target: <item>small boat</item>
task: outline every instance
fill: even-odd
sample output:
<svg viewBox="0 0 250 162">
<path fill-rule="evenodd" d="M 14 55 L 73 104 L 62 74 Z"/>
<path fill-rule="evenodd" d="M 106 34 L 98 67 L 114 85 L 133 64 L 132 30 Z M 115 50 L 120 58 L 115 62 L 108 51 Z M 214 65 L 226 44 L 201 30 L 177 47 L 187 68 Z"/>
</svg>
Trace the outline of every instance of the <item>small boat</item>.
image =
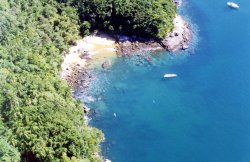
<svg viewBox="0 0 250 162">
<path fill-rule="evenodd" d="M 107 159 L 105 159 L 105 162 L 111 162 L 111 160 Z"/>
<path fill-rule="evenodd" d="M 164 78 L 170 78 L 177 77 L 177 74 L 166 74 L 165 73 Z"/>
<path fill-rule="evenodd" d="M 227 5 L 232 8 L 236 8 L 235 9 L 239 8 L 239 5 L 233 2 L 227 2 Z"/>
</svg>

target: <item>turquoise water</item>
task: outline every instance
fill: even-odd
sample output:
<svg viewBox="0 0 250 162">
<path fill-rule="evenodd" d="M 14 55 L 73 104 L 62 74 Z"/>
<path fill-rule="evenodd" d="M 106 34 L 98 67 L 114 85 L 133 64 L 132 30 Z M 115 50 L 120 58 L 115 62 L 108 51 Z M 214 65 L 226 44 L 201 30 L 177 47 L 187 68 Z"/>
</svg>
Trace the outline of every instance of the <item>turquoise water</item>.
<svg viewBox="0 0 250 162">
<path fill-rule="evenodd" d="M 87 103 L 89 107 L 95 109 L 96 113 L 90 124 L 102 129 L 105 134 L 106 140 L 102 146 L 104 156 L 115 162 L 250 162 L 250 6 L 248 0 L 237 0 L 241 7 L 239 11 L 229 9 L 224 0 L 185 0 L 184 5 L 185 9 L 181 12 L 188 16 L 192 23 L 199 29 L 194 51 L 181 53 L 177 56 L 164 54 L 154 55 L 154 60 L 152 66 L 136 58 L 126 59 L 119 59 L 109 71 L 97 72 L 96 86 L 92 87 L 93 92 L 92 97 L 97 101 Z M 167 80 L 163 78 L 164 73 L 176 73 L 179 77 Z"/>
</svg>

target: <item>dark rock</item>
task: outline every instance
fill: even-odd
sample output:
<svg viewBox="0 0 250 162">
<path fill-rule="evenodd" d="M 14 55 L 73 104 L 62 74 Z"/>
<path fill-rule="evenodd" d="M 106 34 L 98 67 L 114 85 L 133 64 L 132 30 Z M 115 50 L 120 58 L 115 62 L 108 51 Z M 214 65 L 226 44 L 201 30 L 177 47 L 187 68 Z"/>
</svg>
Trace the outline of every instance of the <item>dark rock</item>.
<svg viewBox="0 0 250 162">
<path fill-rule="evenodd" d="M 90 108 L 86 107 L 84 107 L 84 113 L 87 114 L 90 112 Z"/>
<path fill-rule="evenodd" d="M 182 1 L 180 0 L 174 0 L 175 5 L 178 7 L 180 7 L 182 3 Z"/>
<path fill-rule="evenodd" d="M 82 59 L 89 59 L 90 57 L 90 56 L 89 52 L 84 50 L 80 50 L 79 53 L 79 57 Z"/>
<path fill-rule="evenodd" d="M 110 60 L 105 61 L 102 65 L 102 68 L 105 69 L 106 69 L 110 68 L 112 64 Z"/>
</svg>

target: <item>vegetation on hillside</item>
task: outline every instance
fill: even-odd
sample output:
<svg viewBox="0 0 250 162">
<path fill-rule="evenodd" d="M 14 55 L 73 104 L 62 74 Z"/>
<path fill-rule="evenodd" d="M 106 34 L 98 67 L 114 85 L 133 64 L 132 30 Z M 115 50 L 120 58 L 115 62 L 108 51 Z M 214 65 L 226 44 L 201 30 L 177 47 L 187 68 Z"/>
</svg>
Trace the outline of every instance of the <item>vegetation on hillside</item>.
<svg viewBox="0 0 250 162">
<path fill-rule="evenodd" d="M 115 32 L 144 37 L 151 37 L 159 39 L 163 39 L 167 33 L 171 31 L 173 27 L 173 19 L 176 13 L 176 7 L 173 2 L 173 0 L 73 0 L 73 5 L 77 6 L 80 17 L 83 23 L 82 26 L 85 32 L 88 27 L 91 23 L 91 29 L 100 29 L 111 32 Z"/>
<path fill-rule="evenodd" d="M 0 112 L 2 122 L 0 126 L 0 132 L 1 136 L 0 145 L 0 161 L 19 161 L 21 154 L 21 161 L 28 161 L 98 161 L 97 153 L 102 136 L 101 132 L 84 124 L 83 114 L 84 114 L 81 104 L 73 100 L 69 87 L 58 76 L 62 57 L 61 54 L 66 48 L 67 44 L 71 43 L 78 38 L 78 16 L 74 8 L 70 7 L 66 4 L 48 0 L 2 0 L 0 4 L 0 90 Z"/>
<path fill-rule="evenodd" d="M 60 80 L 59 75 L 63 51 L 77 39 L 80 31 L 84 34 L 89 34 L 91 30 L 99 29 L 111 32 L 119 32 L 129 34 L 158 38 L 162 38 L 172 29 L 172 20 L 175 14 L 175 7 L 172 0 L 56 0 L 2 0 L 0 4 L 0 137 L 0 161 L 9 162 L 25 161 L 29 162 L 44 161 L 63 162 L 70 161 L 94 162 L 100 160 L 96 154 L 99 150 L 99 144 L 103 138 L 102 133 L 96 129 L 85 125 L 83 117 L 84 113 L 81 104 L 72 98 L 70 89 L 65 82 Z"/>
</svg>

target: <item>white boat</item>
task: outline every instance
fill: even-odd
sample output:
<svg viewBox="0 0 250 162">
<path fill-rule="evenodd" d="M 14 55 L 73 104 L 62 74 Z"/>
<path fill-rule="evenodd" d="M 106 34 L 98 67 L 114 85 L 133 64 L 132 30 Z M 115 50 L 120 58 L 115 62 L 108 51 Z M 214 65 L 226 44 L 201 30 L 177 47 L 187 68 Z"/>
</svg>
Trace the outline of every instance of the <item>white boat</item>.
<svg viewBox="0 0 250 162">
<path fill-rule="evenodd" d="M 232 8 L 237 8 L 235 9 L 239 8 L 239 5 L 233 2 L 227 2 L 227 5 Z"/>
<path fill-rule="evenodd" d="M 105 159 L 105 162 L 113 162 L 111 160 L 107 159 Z"/>
<path fill-rule="evenodd" d="M 164 78 L 170 78 L 177 77 L 177 74 L 166 74 L 165 73 Z"/>
</svg>

